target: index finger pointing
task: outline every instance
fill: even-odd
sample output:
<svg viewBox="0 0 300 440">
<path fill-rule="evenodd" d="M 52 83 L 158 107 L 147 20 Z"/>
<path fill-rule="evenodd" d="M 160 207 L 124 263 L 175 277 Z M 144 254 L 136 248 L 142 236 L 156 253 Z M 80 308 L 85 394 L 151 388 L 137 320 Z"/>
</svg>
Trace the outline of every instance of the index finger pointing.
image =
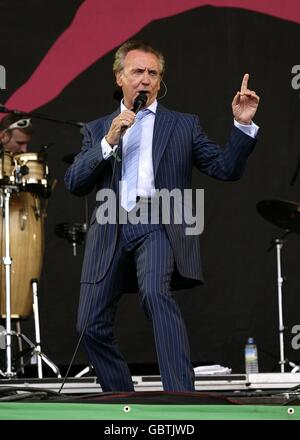
<svg viewBox="0 0 300 440">
<path fill-rule="evenodd" d="M 248 73 L 244 75 L 241 85 L 241 93 L 242 93 L 249 88 L 248 87 L 249 74 Z"/>
</svg>

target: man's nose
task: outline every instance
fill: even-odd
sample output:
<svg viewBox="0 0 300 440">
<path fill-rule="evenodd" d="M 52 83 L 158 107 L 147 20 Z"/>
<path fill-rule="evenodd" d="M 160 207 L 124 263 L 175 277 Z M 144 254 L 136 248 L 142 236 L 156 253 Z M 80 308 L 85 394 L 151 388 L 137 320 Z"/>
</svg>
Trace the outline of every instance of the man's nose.
<svg viewBox="0 0 300 440">
<path fill-rule="evenodd" d="M 144 71 L 142 79 L 143 84 L 149 84 L 150 82 L 150 76 L 148 72 L 146 71 Z"/>
</svg>

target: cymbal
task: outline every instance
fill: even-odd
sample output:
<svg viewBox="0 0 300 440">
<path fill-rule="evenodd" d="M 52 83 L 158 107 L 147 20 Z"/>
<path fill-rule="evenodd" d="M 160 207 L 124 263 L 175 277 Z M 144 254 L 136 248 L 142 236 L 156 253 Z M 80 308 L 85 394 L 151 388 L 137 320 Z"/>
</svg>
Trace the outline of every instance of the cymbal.
<svg viewBox="0 0 300 440">
<path fill-rule="evenodd" d="M 63 155 L 62 161 L 68 164 L 72 164 L 74 160 L 74 159 L 78 153 L 71 153 L 73 154 L 68 154 L 64 156 Z"/>
<path fill-rule="evenodd" d="M 281 200 L 264 200 L 257 203 L 257 210 L 261 216 L 273 224 L 285 230 L 292 231 L 290 232 L 300 233 L 300 203 L 295 202 L 291 201 Z"/>
</svg>

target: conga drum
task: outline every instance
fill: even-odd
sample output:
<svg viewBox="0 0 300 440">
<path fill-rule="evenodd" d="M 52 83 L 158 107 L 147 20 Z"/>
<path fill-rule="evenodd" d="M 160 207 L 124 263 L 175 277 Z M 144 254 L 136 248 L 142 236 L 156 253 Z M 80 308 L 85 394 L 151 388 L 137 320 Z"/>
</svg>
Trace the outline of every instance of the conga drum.
<svg viewBox="0 0 300 440">
<path fill-rule="evenodd" d="M 21 191 L 12 193 L 10 200 L 10 255 L 12 259 L 11 272 L 11 318 L 15 318 L 19 319 L 28 317 L 32 311 L 32 295 L 31 280 L 40 278 L 42 267 L 44 247 L 44 210 L 42 204 L 43 201 L 35 194 Z M 2 316 L 6 315 L 5 305 L 5 269 L 4 264 L 1 264 L 0 281 L 1 290 L 0 303 L 0 312 Z M 0 232 L 1 254 L 1 263 L 3 263 L 3 257 L 5 254 L 5 240 L 4 207 L 0 211 Z"/>
<path fill-rule="evenodd" d="M 40 153 L 35 153 L 22 153 L 14 154 L 13 159 L 12 178 L 15 184 L 19 185 L 20 191 L 26 191 L 34 193 L 39 195 L 43 197 L 47 195 L 48 179 L 48 168 L 46 160 L 46 155 L 44 152 Z"/>
</svg>

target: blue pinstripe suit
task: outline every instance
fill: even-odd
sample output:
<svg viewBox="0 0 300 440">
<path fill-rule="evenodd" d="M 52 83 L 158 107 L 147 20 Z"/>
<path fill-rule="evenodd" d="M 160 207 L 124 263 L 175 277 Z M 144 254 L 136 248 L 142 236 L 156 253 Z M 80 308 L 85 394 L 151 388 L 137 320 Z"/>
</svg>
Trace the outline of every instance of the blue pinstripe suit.
<svg viewBox="0 0 300 440">
<path fill-rule="evenodd" d="M 127 261 L 130 257 L 135 266 L 135 276 L 133 280 L 137 284 L 142 306 L 153 323 L 157 355 L 164 389 L 170 391 L 190 391 L 194 390 L 193 373 L 186 330 L 176 303 L 170 293 L 171 287 L 189 287 L 202 281 L 200 250 L 198 237 L 185 235 L 183 224 L 175 224 L 171 221 L 169 225 L 99 225 L 96 220 L 97 203 L 91 218 L 87 239 L 81 279 L 82 283 L 78 317 L 78 331 L 83 328 L 88 317 L 88 324 L 83 338 L 90 361 L 94 367 L 104 391 L 125 391 L 133 389 L 131 377 L 126 363 L 118 349 L 112 330 L 117 302 L 123 292 L 134 288 L 133 283 L 128 283 Z M 158 105 L 155 119 L 152 150 L 154 176 L 156 189 L 192 188 L 192 169 L 193 165 L 206 174 L 221 180 L 235 180 L 241 177 L 248 157 L 255 144 L 255 140 L 234 127 L 226 145 L 223 149 L 209 140 L 201 128 L 197 116 L 175 112 Z M 67 171 L 65 178 L 66 186 L 73 194 L 84 195 L 95 189 L 108 188 L 111 180 L 113 159 L 104 160 L 102 156 L 101 140 L 108 131 L 112 121 L 118 115 L 119 111 L 91 122 L 86 125 L 82 150 Z M 114 179 L 113 188 L 118 194 L 118 182 L 121 176 L 119 166 Z"/>
</svg>

